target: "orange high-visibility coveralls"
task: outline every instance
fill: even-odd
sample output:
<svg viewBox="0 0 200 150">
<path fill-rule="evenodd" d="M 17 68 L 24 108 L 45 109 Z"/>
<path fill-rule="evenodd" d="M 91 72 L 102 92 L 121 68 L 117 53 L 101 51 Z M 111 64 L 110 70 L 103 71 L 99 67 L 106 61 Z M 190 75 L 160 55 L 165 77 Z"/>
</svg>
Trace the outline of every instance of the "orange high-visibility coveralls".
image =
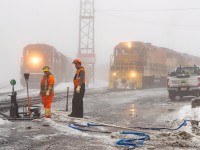
<svg viewBox="0 0 200 150">
<path fill-rule="evenodd" d="M 49 117 L 47 118 L 51 117 L 51 113 L 50 108 L 51 110 L 52 99 L 54 95 L 54 78 L 52 74 L 48 74 L 50 75 L 44 75 L 41 81 L 41 87 L 40 94 L 42 98 L 42 103 L 45 109 L 45 117 Z M 50 91 L 49 95 L 47 95 L 48 90 Z"/>
</svg>

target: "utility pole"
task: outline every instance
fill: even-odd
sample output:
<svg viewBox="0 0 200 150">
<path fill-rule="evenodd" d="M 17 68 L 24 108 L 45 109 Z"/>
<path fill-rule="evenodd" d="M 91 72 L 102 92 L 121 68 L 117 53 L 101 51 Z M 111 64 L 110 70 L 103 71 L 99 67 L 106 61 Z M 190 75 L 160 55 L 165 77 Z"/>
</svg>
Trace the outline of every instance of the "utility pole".
<svg viewBox="0 0 200 150">
<path fill-rule="evenodd" d="M 94 82 L 94 65 L 96 61 L 96 58 L 94 48 L 94 0 L 80 0 L 80 9 L 79 28 L 79 47 L 77 57 L 83 61 L 83 63 L 90 67 L 88 71 L 91 71 L 91 82 Z"/>
</svg>

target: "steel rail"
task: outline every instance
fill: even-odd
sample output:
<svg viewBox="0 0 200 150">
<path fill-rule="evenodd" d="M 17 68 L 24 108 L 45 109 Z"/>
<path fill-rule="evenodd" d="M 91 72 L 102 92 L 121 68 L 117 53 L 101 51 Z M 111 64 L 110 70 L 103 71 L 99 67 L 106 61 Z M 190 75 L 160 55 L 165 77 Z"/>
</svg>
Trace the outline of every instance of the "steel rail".
<svg viewBox="0 0 200 150">
<path fill-rule="evenodd" d="M 101 94 L 113 92 L 120 92 L 118 91 L 114 91 L 107 88 L 104 88 L 100 89 L 91 89 L 87 90 L 85 94 L 86 96 L 89 95 Z M 53 102 L 56 102 L 61 101 L 66 98 L 67 98 L 66 92 L 58 92 L 60 93 L 55 93 L 54 99 Z M 0 101 L 0 110 L 4 110 L 4 111 L 10 108 L 11 101 L 9 100 L 11 99 L 6 99 L 8 100 Z M 18 107 L 26 107 L 28 105 L 27 101 L 27 97 L 22 97 L 24 98 L 19 98 L 17 99 L 18 105 Z M 30 102 L 32 106 L 33 105 L 40 104 L 41 103 L 41 99 L 40 96 L 34 96 L 30 98 Z M 71 98 L 73 97 L 73 93 L 72 91 L 70 92 L 69 93 L 68 97 Z M 123 89 L 122 91 L 124 91 Z"/>
</svg>

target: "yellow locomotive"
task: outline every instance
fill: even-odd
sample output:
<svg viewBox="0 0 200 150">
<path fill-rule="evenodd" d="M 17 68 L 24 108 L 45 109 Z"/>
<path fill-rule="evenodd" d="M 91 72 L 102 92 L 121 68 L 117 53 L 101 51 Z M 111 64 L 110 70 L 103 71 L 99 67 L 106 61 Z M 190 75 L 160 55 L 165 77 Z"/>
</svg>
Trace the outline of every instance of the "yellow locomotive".
<svg viewBox="0 0 200 150">
<path fill-rule="evenodd" d="M 166 86 L 166 78 L 169 72 L 175 68 L 180 65 L 186 66 L 196 64 L 200 64 L 200 58 L 196 56 L 180 53 L 170 49 L 161 47 L 155 46 L 150 43 L 146 43 L 137 41 L 131 42 L 121 42 L 114 47 L 114 52 L 111 58 L 110 64 L 109 81 L 109 87 L 116 89 L 136 89 L 156 87 L 162 87 Z"/>
</svg>

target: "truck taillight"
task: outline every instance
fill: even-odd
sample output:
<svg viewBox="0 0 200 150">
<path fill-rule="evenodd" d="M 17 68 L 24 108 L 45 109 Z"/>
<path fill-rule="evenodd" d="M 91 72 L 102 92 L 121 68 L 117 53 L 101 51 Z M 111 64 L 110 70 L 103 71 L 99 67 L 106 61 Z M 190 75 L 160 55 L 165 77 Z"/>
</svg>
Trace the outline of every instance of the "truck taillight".
<svg viewBox="0 0 200 150">
<path fill-rule="evenodd" d="M 167 79 L 167 87 L 169 87 L 169 79 Z"/>
<path fill-rule="evenodd" d="M 200 77 L 198 77 L 198 86 L 200 86 Z"/>
</svg>

